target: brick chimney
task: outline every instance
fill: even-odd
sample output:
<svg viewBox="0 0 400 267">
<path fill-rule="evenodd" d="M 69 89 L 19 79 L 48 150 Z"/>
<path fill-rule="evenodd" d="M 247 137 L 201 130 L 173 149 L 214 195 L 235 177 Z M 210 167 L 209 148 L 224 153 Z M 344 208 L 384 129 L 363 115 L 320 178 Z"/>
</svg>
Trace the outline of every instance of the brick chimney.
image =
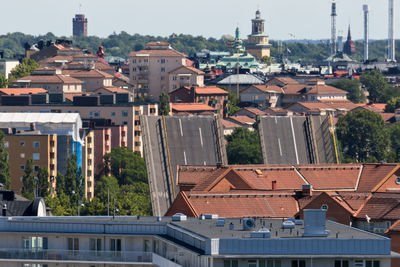
<svg viewBox="0 0 400 267">
<path fill-rule="evenodd" d="M 302 185 L 302 195 L 305 196 L 312 196 L 312 185 L 310 184 L 304 184 L 306 185 Z"/>
<path fill-rule="evenodd" d="M 275 190 L 273 191 L 277 190 L 277 182 L 278 181 L 274 180 L 272 182 L 272 190 Z"/>
</svg>

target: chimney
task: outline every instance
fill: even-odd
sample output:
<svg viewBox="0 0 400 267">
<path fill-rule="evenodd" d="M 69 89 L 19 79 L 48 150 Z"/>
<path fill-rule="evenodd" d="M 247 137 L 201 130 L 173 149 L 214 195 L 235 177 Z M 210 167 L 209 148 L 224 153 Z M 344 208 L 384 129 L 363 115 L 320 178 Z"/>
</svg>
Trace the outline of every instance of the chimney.
<svg viewBox="0 0 400 267">
<path fill-rule="evenodd" d="M 30 130 L 32 131 L 36 131 L 36 127 L 35 123 L 30 123 Z"/>
<path fill-rule="evenodd" d="M 4 204 L 2 210 L 2 216 L 6 217 L 7 215 L 7 204 Z"/>
<path fill-rule="evenodd" d="M 364 19 L 364 62 L 368 61 L 369 51 L 369 6 L 367 5 L 363 5 Z"/>
<path fill-rule="evenodd" d="M 325 211 L 321 209 L 306 209 L 302 212 L 304 212 L 304 232 L 303 236 L 306 237 L 325 237 L 329 235 L 329 233 L 326 229 L 326 211 Z"/>
<path fill-rule="evenodd" d="M 195 88 L 193 85 L 190 89 L 190 93 L 193 98 L 194 100 L 195 98 Z"/>
<path fill-rule="evenodd" d="M 304 184 L 306 185 L 302 185 L 302 196 L 312 196 L 313 192 L 312 194 L 312 185 L 310 184 Z"/>
<path fill-rule="evenodd" d="M 273 191 L 277 190 L 277 182 L 278 181 L 274 180 L 272 182 L 272 190 L 275 190 Z"/>
</svg>

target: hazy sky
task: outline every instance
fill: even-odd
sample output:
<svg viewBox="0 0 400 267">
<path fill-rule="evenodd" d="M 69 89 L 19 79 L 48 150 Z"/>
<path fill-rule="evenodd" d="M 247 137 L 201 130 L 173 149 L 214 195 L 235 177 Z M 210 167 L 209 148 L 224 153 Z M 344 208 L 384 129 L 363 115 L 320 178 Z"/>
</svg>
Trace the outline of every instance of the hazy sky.
<svg viewBox="0 0 400 267">
<path fill-rule="evenodd" d="M 131 34 L 135 33 L 166 36 L 172 33 L 184 33 L 209 37 L 220 37 L 224 34 L 233 34 L 235 27 L 239 24 L 242 39 L 251 31 L 250 21 L 255 15 L 255 11 L 259 5 L 263 17 L 266 21 L 265 30 L 271 39 L 292 39 L 291 34 L 297 39 L 328 39 L 330 35 L 330 10 L 331 0 L 205 0 L 199 1 L 183 0 L 55 0 L 1 0 L 0 34 L 18 31 L 35 35 L 51 32 L 58 36 L 72 36 L 72 19 L 82 3 L 81 11 L 86 14 L 89 21 L 88 26 L 89 35 L 95 35 L 104 37 L 114 32 L 126 31 Z M 361 39 L 363 31 L 362 5 L 366 3 L 370 4 L 370 39 L 387 39 L 387 9 L 388 5 L 387 0 L 337 0 L 337 28 L 347 34 L 347 27 L 350 22 L 354 39 Z M 400 1 L 395 0 L 396 12 L 396 26 L 400 21 Z M 397 27 L 395 36 L 400 39 L 400 27 Z"/>
</svg>

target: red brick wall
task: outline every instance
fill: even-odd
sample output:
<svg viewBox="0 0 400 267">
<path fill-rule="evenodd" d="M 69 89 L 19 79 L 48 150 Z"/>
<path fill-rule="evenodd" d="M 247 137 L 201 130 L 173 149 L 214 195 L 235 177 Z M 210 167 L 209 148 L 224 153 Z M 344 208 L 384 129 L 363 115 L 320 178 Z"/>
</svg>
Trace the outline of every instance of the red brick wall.
<svg viewBox="0 0 400 267">
<path fill-rule="evenodd" d="M 391 238 L 391 250 L 395 252 L 400 253 L 400 233 L 394 232 L 392 232 L 389 237 Z M 391 267 L 399 267 L 400 265 L 400 259 L 392 259 L 391 262 Z"/>
<path fill-rule="evenodd" d="M 350 213 L 335 201 L 331 199 L 328 195 L 324 194 L 322 194 L 307 205 L 304 209 L 320 209 L 323 204 L 329 205 L 328 206 L 328 210 L 326 214 L 326 218 L 330 220 L 332 220 L 342 224 L 349 225 L 350 225 L 350 217 L 351 217 Z M 303 213 L 301 210 L 300 213 L 301 218 L 303 218 Z"/>
</svg>

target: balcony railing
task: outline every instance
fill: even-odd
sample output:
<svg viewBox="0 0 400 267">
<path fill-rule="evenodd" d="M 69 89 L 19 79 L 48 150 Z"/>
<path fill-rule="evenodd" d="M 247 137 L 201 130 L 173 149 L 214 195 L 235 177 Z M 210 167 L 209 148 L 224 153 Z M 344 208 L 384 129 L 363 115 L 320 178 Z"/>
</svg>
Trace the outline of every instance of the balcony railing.
<svg viewBox="0 0 400 267">
<path fill-rule="evenodd" d="M 54 261 L 58 262 L 63 261 L 78 261 L 109 262 L 118 262 L 141 263 L 149 263 L 153 262 L 153 253 L 149 252 L 125 252 L 103 251 L 85 251 L 81 250 L 77 251 L 63 250 L 42 250 L 8 249 L 0 250 L 0 260 L 33 260 Z"/>
</svg>

